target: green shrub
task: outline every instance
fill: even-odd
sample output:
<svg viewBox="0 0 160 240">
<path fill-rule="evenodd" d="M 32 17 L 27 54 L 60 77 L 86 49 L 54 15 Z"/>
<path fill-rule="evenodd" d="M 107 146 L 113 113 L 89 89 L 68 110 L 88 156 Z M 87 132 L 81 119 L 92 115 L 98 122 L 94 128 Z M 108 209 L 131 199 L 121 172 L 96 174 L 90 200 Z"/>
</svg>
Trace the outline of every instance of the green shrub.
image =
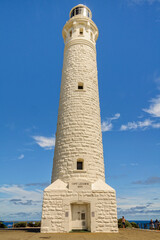
<svg viewBox="0 0 160 240">
<path fill-rule="evenodd" d="M 27 222 L 17 222 L 19 223 L 15 223 L 14 226 L 15 228 L 26 227 L 27 226 Z"/>
<path fill-rule="evenodd" d="M 0 228 L 6 228 L 8 227 L 4 224 L 2 223 L 4 222 L 0 222 Z"/>
<path fill-rule="evenodd" d="M 26 225 L 29 227 L 40 227 L 41 222 L 40 221 L 38 222 L 30 222 Z"/>
<path fill-rule="evenodd" d="M 125 228 L 132 228 L 132 227 L 131 223 L 126 220 L 125 223 Z M 118 221 L 118 228 L 123 228 L 122 219 L 121 217 Z"/>
<path fill-rule="evenodd" d="M 132 227 L 137 228 L 139 228 L 138 224 L 134 223 L 136 222 L 131 222 Z"/>
<path fill-rule="evenodd" d="M 41 222 L 39 221 L 40 222 L 35 222 L 34 226 L 37 227 L 41 227 Z"/>
<path fill-rule="evenodd" d="M 34 226 L 33 222 L 30 222 L 26 225 L 29 227 L 34 227 Z"/>
</svg>

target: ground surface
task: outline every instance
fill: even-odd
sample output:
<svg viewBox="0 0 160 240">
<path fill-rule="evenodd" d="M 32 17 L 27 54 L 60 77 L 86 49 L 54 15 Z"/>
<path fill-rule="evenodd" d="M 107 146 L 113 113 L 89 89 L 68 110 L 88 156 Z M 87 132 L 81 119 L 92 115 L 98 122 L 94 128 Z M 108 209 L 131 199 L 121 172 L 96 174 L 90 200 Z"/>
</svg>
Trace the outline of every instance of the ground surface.
<svg viewBox="0 0 160 240">
<path fill-rule="evenodd" d="M 0 240 L 48 240 L 46 239 L 53 240 L 160 240 L 160 232 L 143 230 L 131 229 L 132 230 L 126 229 L 120 229 L 119 233 L 114 233 L 110 234 L 108 233 L 74 233 L 50 234 L 46 234 L 31 232 L 24 231 L 6 230 L 0 230 Z"/>
</svg>

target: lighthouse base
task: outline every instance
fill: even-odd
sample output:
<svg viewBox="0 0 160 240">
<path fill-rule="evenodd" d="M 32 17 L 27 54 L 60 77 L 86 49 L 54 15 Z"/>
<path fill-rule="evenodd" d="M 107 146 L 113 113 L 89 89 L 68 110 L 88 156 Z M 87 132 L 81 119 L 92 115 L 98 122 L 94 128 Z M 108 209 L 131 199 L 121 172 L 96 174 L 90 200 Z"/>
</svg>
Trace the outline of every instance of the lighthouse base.
<svg viewBox="0 0 160 240">
<path fill-rule="evenodd" d="M 65 183 L 58 179 L 49 186 L 44 190 L 43 207 L 42 212 L 41 233 L 47 233 L 68 232 L 76 230 L 86 230 L 92 232 L 118 232 L 117 217 L 116 194 L 114 189 L 101 180 L 99 180 L 92 184 L 90 182 L 83 180 L 73 180 L 69 183 Z"/>
</svg>

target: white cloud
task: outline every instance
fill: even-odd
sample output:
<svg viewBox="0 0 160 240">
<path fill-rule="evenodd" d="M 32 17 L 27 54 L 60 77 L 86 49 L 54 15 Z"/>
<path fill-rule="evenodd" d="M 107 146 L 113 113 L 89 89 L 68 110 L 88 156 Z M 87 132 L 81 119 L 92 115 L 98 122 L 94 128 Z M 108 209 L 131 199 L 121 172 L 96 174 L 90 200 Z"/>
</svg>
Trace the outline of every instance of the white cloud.
<svg viewBox="0 0 160 240">
<path fill-rule="evenodd" d="M 110 118 L 110 120 L 115 120 L 119 118 L 120 118 L 120 113 L 117 113 L 113 116 L 115 117 Z"/>
<path fill-rule="evenodd" d="M 159 118 L 160 116 L 160 95 L 157 96 L 157 97 L 150 100 L 150 104 L 151 103 L 148 109 L 147 108 L 143 109 L 142 110 L 150 115 L 150 117 L 155 117 L 151 119 L 149 119 L 149 118 L 142 121 L 135 121 L 129 122 L 126 124 L 121 125 L 120 130 L 120 131 L 133 130 L 140 129 L 145 130 L 149 128 L 159 129 L 160 127 L 160 122 L 156 122 L 155 118 Z M 160 78 L 157 78 L 156 82 L 160 81 Z M 138 117 L 140 118 L 144 117 L 142 116 Z"/>
<path fill-rule="evenodd" d="M 156 123 L 152 124 L 152 127 L 155 128 L 160 128 L 160 123 Z"/>
<path fill-rule="evenodd" d="M 33 136 L 33 138 L 39 146 L 47 150 L 50 150 L 54 148 L 55 144 L 55 137 L 51 137 L 37 136 Z"/>
<path fill-rule="evenodd" d="M 143 111 L 148 113 L 152 115 L 154 117 L 160 117 L 160 95 L 158 96 L 157 97 L 150 100 L 151 103 L 148 109 L 143 109 Z"/>
<path fill-rule="evenodd" d="M 131 163 L 130 165 L 134 167 L 134 166 L 138 166 L 140 164 L 136 163 Z"/>
<path fill-rule="evenodd" d="M 116 119 L 120 118 L 120 113 L 116 113 L 113 117 L 109 118 L 107 118 L 107 120 L 102 122 L 101 126 L 102 132 L 111 131 L 113 127 L 112 121 L 114 120 L 118 120 Z"/>
<path fill-rule="evenodd" d="M 23 186 L 22 187 L 17 185 L 4 185 L 0 187 L 0 191 L 1 193 L 6 194 L 13 198 L 22 198 L 22 197 L 26 199 L 39 200 L 39 198 L 41 195 L 40 190 L 36 191 L 30 190 L 25 190 Z"/>
<path fill-rule="evenodd" d="M 0 200 L 1 203 L 0 214 L 3 218 L 3 220 L 19 220 L 21 217 L 21 220 L 26 220 L 40 219 L 41 211 L 42 207 L 42 203 L 43 191 L 39 189 L 31 190 L 32 189 L 27 189 L 26 190 L 24 186 L 12 185 L 4 185 L 0 187 L 0 191 L 1 195 Z"/>
<path fill-rule="evenodd" d="M 24 158 L 24 154 L 22 154 L 17 158 L 20 160 Z"/>
<path fill-rule="evenodd" d="M 160 128 L 160 123 L 155 123 L 151 120 L 149 119 L 145 119 L 147 120 L 134 122 L 129 122 L 125 125 L 121 125 L 121 126 L 120 130 L 122 131 L 131 130 L 142 129 L 144 130 L 148 128 L 149 127 L 156 128 Z"/>
<path fill-rule="evenodd" d="M 113 126 L 112 123 L 107 122 L 109 121 L 103 121 L 101 125 L 102 132 L 111 131 Z"/>
</svg>

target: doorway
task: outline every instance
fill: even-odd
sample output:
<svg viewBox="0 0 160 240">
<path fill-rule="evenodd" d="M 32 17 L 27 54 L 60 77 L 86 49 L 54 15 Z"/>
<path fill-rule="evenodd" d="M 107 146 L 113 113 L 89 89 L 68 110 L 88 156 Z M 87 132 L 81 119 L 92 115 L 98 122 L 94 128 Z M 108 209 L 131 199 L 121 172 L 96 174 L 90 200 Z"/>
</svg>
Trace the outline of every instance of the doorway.
<svg viewBox="0 0 160 240">
<path fill-rule="evenodd" d="M 71 209 L 72 215 L 71 213 L 72 219 L 72 230 L 88 230 L 89 224 L 89 204 L 83 204 L 73 203 L 75 204 L 71 204 Z"/>
</svg>

